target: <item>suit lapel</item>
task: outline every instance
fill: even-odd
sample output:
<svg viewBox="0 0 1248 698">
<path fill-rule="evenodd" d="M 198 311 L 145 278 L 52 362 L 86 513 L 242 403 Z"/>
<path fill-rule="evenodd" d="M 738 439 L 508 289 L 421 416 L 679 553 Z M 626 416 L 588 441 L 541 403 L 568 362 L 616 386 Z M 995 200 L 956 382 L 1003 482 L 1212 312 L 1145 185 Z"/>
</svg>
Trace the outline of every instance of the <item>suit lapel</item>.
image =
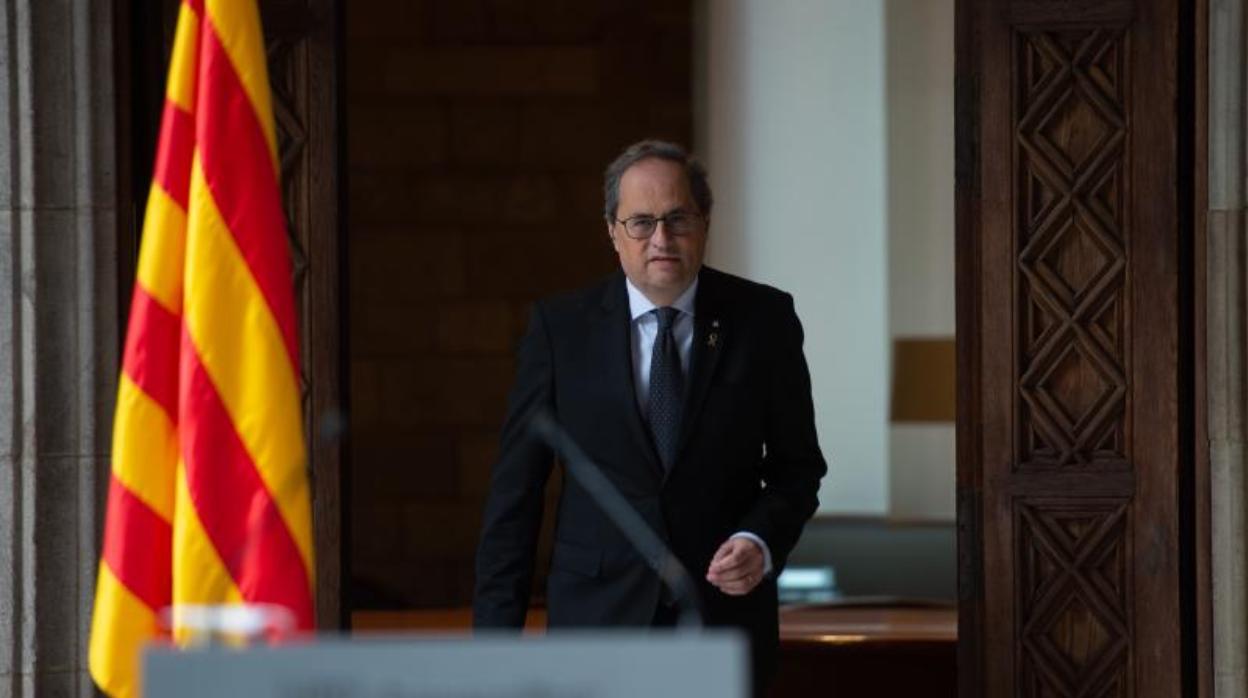
<svg viewBox="0 0 1248 698">
<path fill-rule="evenodd" d="M 642 419 L 638 405 L 632 358 L 631 316 L 623 274 L 619 272 L 608 285 L 602 301 L 601 328 L 597 340 L 602 345 L 597 348 L 597 355 L 606 357 L 605 366 L 605 378 L 615 399 L 624 407 L 622 416 L 630 434 L 654 471 L 661 474 L 663 469 L 649 432 Z"/>
<path fill-rule="evenodd" d="M 691 349 L 689 390 L 682 418 L 681 437 L 677 452 L 676 464 L 678 465 L 690 438 L 695 429 L 717 366 L 730 335 L 730 329 L 722 312 L 724 308 L 715 271 L 704 267 L 700 272 L 699 284 L 695 301 L 694 334 Z"/>
</svg>

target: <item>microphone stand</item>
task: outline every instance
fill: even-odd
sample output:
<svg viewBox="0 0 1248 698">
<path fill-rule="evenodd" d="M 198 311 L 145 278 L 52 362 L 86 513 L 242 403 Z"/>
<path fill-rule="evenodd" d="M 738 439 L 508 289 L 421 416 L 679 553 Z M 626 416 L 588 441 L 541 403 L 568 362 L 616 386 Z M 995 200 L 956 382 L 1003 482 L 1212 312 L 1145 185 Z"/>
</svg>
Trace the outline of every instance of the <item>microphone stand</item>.
<svg viewBox="0 0 1248 698">
<path fill-rule="evenodd" d="M 569 473 L 589 494 L 635 549 L 657 574 L 680 608 L 678 625 L 682 627 L 701 628 L 703 624 L 697 591 L 686 569 L 661 539 L 607 477 L 598 465 L 591 460 L 548 410 L 540 408 L 530 419 L 529 428 L 561 457 Z"/>
</svg>

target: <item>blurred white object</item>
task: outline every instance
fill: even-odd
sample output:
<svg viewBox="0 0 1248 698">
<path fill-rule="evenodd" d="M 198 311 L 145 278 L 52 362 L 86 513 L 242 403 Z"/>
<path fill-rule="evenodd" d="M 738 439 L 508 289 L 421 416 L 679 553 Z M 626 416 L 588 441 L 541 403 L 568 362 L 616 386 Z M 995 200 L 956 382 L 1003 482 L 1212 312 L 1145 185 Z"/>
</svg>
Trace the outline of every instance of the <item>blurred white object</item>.
<svg viewBox="0 0 1248 698">
<path fill-rule="evenodd" d="M 836 577 L 834 568 L 830 566 L 821 567 L 789 567 L 782 572 L 777 580 L 779 600 L 783 604 L 800 603 L 825 603 L 839 599 L 840 593 L 836 586 Z"/>
<path fill-rule="evenodd" d="M 296 626 L 295 616 L 287 607 L 274 604 L 215 604 L 211 605 L 178 604 L 161 609 L 160 620 L 163 627 L 171 631 L 175 637 L 192 645 L 225 642 L 231 644 L 248 644 L 260 641 L 268 637 L 283 637 L 291 634 Z"/>
</svg>

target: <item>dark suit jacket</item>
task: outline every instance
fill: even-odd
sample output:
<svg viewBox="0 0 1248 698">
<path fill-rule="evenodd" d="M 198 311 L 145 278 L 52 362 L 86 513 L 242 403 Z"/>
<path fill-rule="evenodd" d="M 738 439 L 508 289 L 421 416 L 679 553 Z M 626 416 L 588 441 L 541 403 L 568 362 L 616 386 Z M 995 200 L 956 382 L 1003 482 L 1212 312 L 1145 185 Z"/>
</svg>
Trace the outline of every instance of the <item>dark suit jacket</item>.
<svg viewBox="0 0 1248 698">
<path fill-rule="evenodd" d="M 744 530 L 758 534 L 769 546 L 777 575 L 817 504 L 817 487 L 827 468 L 816 439 L 809 374 L 802 350 L 803 335 L 790 294 L 703 266 L 695 303 L 695 326 L 680 450 L 674 466 L 665 474 L 638 408 L 631 363 L 629 303 L 622 272 L 588 289 L 538 302 L 518 354 L 518 367 L 487 502 L 477 560 L 474 625 L 521 627 L 528 605 L 545 485 L 553 464 L 550 450 L 526 434 L 526 416 L 539 406 L 548 408 L 682 561 L 697 584 L 708 624 L 740 626 L 749 632 L 757 653 L 774 654 L 778 636 L 776 588 L 773 575 L 744 597 L 728 597 L 705 581 L 705 572 L 716 549 L 733 533 Z M 661 582 L 574 479 L 563 480 L 547 594 L 550 626 L 650 625 L 661 598 Z"/>
</svg>

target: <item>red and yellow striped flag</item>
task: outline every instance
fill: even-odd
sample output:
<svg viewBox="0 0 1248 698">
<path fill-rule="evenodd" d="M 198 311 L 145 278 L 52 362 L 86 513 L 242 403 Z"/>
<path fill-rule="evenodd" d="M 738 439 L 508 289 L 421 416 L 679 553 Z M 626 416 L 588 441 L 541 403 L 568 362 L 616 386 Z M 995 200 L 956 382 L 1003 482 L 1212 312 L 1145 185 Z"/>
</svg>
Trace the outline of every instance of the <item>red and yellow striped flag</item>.
<svg viewBox="0 0 1248 698">
<path fill-rule="evenodd" d="M 137 695 L 140 645 L 160 634 L 158 611 L 183 604 L 274 603 L 290 609 L 300 630 L 313 629 L 314 575 L 310 504 L 298 388 L 298 353 L 290 256 L 280 199 L 275 132 L 258 10 L 254 0 L 183 0 L 175 35 L 153 181 L 148 200 L 116 409 L 108 507 L 89 649 L 90 672 L 99 686 L 112 696 Z"/>
</svg>

